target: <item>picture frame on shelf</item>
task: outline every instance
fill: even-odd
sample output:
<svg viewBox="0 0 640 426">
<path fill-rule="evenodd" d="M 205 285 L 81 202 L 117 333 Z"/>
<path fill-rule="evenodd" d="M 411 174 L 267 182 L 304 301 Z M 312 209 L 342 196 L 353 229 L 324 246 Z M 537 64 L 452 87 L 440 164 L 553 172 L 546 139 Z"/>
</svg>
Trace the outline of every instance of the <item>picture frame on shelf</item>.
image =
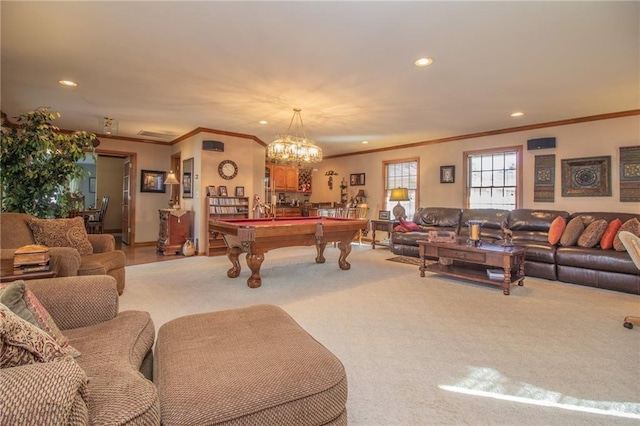
<svg viewBox="0 0 640 426">
<path fill-rule="evenodd" d="M 206 187 L 208 188 L 207 189 L 206 191 L 207 196 L 216 196 L 217 194 L 216 190 L 216 186 L 210 185 Z"/>
<path fill-rule="evenodd" d="M 440 169 L 440 183 L 454 183 L 455 181 L 455 166 L 453 165 L 449 165 L 445 166 L 441 166 Z"/>
<path fill-rule="evenodd" d="M 365 173 L 358 173 L 354 174 L 350 174 L 350 185 L 353 186 L 363 186 L 365 185 L 366 177 Z"/>
<path fill-rule="evenodd" d="M 166 176 L 166 172 L 162 171 L 146 170 L 141 170 L 140 192 L 157 193 L 165 193 L 166 189 L 164 183 Z"/>
<path fill-rule="evenodd" d="M 183 161 L 182 174 L 182 198 L 193 198 L 193 180 L 194 158 L 190 158 Z"/>
<path fill-rule="evenodd" d="M 235 197 L 244 197 L 244 186 L 236 186 L 235 189 Z"/>
<path fill-rule="evenodd" d="M 227 187 L 225 186 L 219 186 L 218 189 L 218 195 L 220 196 L 224 196 L 224 197 L 228 196 L 227 189 Z"/>
<path fill-rule="evenodd" d="M 390 211 L 386 210 L 380 210 L 378 214 L 378 219 L 381 220 L 390 220 Z"/>
</svg>

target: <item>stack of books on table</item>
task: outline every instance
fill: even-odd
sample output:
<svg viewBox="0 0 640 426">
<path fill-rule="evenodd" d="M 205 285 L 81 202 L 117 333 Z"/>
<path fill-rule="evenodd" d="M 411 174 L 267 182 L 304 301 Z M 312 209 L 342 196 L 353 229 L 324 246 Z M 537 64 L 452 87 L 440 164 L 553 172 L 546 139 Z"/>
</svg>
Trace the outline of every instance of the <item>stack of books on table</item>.
<svg viewBox="0 0 640 426">
<path fill-rule="evenodd" d="M 17 249 L 14 254 L 14 274 L 23 274 L 28 273 L 50 271 L 50 260 L 49 247 L 42 245 L 27 245 Z"/>
</svg>

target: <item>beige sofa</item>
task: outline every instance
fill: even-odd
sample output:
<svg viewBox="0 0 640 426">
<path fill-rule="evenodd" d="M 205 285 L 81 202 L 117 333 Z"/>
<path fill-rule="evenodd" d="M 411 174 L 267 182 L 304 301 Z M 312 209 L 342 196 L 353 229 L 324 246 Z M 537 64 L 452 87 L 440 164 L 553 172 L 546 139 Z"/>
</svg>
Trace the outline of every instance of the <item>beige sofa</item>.
<svg viewBox="0 0 640 426">
<path fill-rule="evenodd" d="M 94 253 L 81 256 L 76 248 L 66 247 L 50 247 L 50 252 L 53 264 L 59 277 L 82 275 L 110 275 L 116 279 L 118 293 L 122 295 L 125 285 L 125 272 L 126 258 L 123 251 L 115 249 L 115 240 L 112 235 L 104 234 L 89 234 L 87 237 Z M 0 218 L 0 255 L 1 259 L 12 258 L 16 249 L 23 246 L 37 243 L 28 222 L 30 215 L 22 213 L 1 213 Z"/>
<path fill-rule="evenodd" d="M 155 339 L 155 327 L 148 313 L 139 311 L 118 312 L 118 296 L 114 278 L 104 275 L 98 276 L 68 277 L 26 281 L 26 288 L 32 291 L 49 313 L 70 343 L 81 354 L 74 359 L 68 356 L 56 360 L 0 369 L 0 424 L 78 424 L 160 425 L 159 399 L 156 386 L 150 381 L 153 365 L 152 347 Z"/>
</svg>

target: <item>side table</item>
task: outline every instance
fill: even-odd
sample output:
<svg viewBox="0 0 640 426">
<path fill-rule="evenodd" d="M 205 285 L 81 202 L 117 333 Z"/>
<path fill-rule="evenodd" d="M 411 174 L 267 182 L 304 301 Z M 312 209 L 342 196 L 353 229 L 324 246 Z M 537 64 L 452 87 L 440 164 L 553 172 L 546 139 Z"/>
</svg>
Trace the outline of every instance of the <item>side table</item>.
<svg viewBox="0 0 640 426">
<path fill-rule="evenodd" d="M 371 219 L 372 239 L 372 249 L 375 249 L 376 243 L 376 230 L 383 231 L 387 232 L 390 239 L 395 224 L 394 221 L 389 220 Z"/>
</svg>

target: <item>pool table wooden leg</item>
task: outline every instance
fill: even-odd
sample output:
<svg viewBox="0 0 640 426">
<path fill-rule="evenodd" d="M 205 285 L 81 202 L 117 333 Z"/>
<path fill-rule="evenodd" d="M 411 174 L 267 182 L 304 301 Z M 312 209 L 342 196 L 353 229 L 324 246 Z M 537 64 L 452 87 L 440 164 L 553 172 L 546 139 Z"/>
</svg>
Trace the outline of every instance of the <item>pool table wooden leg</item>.
<svg viewBox="0 0 640 426">
<path fill-rule="evenodd" d="M 227 272 L 227 276 L 230 278 L 235 278 L 240 275 L 241 267 L 239 260 L 239 256 L 242 251 L 241 247 L 232 247 L 227 250 L 227 255 L 233 266 Z"/>
<path fill-rule="evenodd" d="M 325 263 L 326 260 L 323 254 L 326 246 L 326 243 L 318 243 L 320 244 L 316 244 L 317 255 L 315 261 L 315 262 L 320 264 Z"/>
<path fill-rule="evenodd" d="M 351 265 L 346 260 L 347 256 L 351 253 L 351 246 L 350 241 L 345 242 L 341 240 L 338 244 L 338 248 L 340 249 L 340 254 L 338 262 L 340 269 L 345 270 L 349 270 Z"/>
<path fill-rule="evenodd" d="M 252 275 L 248 278 L 247 283 L 250 288 L 256 288 L 261 286 L 260 270 L 262 262 L 264 261 L 264 254 L 251 254 L 247 253 L 246 258 L 247 264 L 252 272 Z"/>
</svg>

